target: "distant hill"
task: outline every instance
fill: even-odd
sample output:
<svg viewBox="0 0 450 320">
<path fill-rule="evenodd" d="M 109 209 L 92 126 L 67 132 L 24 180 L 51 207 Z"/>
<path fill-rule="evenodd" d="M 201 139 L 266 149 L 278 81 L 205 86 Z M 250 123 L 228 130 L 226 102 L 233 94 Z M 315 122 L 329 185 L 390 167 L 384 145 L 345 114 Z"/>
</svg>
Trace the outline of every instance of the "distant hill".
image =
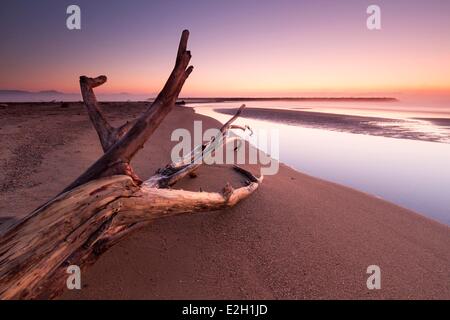
<svg viewBox="0 0 450 320">
<path fill-rule="evenodd" d="M 65 93 L 54 90 L 47 90 L 34 92 L 30 91 L 18 90 L 0 90 L 0 102 L 40 102 L 63 101 L 79 101 L 82 99 L 80 93 Z M 99 100 L 106 101 L 145 101 L 148 95 L 138 95 L 122 92 L 123 93 L 111 94 L 97 94 Z"/>
<path fill-rule="evenodd" d="M 20 90 L 0 90 L 0 102 L 43 102 L 56 100 L 61 101 L 77 101 L 82 97 L 78 94 L 68 94 L 64 93 L 54 90 L 48 90 L 35 92 Z"/>
<path fill-rule="evenodd" d="M 38 94 L 48 94 L 63 95 L 64 93 L 54 90 L 47 90 L 45 91 L 39 91 Z"/>
</svg>

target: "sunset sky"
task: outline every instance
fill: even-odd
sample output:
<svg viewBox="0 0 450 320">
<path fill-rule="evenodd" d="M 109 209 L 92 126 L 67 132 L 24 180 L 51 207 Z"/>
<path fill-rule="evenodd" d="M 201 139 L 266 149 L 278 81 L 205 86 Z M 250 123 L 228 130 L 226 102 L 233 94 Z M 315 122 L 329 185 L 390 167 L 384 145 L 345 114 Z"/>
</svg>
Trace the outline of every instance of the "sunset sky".
<svg viewBox="0 0 450 320">
<path fill-rule="evenodd" d="M 107 93 L 124 92 L 153 95 L 158 92 L 167 78 L 173 65 L 180 33 L 184 28 L 191 31 L 189 46 L 193 56 L 194 71 L 183 89 L 182 96 L 300 96 L 304 94 L 349 94 L 430 91 L 450 92 L 450 1 L 379 0 L 261 1 L 147 1 L 86 1 L 76 0 L 41 1 L 7 0 L 1 2 L 0 17 L 0 89 L 17 89 L 34 91 L 51 89 L 66 92 L 79 92 L 78 77 L 83 74 L 94 76 L 106 74 L 109 82 L 99 90 Z M 374 3 L 381 7 L 382 30 L 372 32 L 366 28 L 366 7 Z M 74 3 L 81 7 L 82 30 L 71 30 L 66 29 L 66 7 Z"/>
</svg>

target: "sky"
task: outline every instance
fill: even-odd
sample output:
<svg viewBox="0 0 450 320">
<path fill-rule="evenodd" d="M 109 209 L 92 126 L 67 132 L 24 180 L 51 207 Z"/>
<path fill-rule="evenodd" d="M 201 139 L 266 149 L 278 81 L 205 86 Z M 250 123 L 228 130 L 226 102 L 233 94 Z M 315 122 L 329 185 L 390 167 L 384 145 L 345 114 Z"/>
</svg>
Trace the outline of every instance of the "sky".
<svg viewBox="0 0 450 320">
<path fill-rule="evenodd" d="M 181 96 L 198 97 L 225 96 L 274 96 L 386 94 L 401 92 L 450 92 L 450 1 L 444 0 L 378 0 L 252 1 L 248 0 L 164 1 L 135 0 L 117 1 L 54 0 L 50 1 L 2 0 L 0 7 L 0 89 L 16 89 L 33 91 L 54 90 L 71 93 L 79 92 L 78 79 L 80 75 L 96 76 L 103 74 L 108 75 L 108 83 L 95 90 L 107 93 L 125 92 L 153 96 L 161 89 L 173 66 L 179 38 L 183 29 L 190 29 L 189 49 L 192 53 L 193 72 L 184 87 Z M 66 26 L 66 7 L 76 3 L 81 9 L 81 30 L 68 30 Z M 366 26 L 367 8 L 371 3 L 381 7 L 381 30 L 368 30 Z"/>
</svg>

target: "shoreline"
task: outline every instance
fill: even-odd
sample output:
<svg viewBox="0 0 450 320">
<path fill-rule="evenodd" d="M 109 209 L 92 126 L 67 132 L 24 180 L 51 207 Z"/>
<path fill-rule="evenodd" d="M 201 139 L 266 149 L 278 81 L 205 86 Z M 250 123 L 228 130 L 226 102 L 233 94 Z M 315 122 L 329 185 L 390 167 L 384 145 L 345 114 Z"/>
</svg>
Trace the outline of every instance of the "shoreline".
<svg viewBox="0 0 450 320">
<path fill-rule="evenodd" d="M 251 107 L 245 109 L 241 117 L 280 123 L 290 125 L 321 129 L 332 131 L 369 135 L 400 139 L 405 139 L 443 143 L 449 143 L 450 139 L 450 130 L 448 136 L 435 135 L 408 128 L 408 123 L 405 119 L 385 118 L 381 117 L 353 115 L 313 111 L 304 111 L 300 109 L 284 109 L 262 108 Z M 450 118 L 413 118 L 410 120 L 417 120 L 426 121 L 445 128 L 450 128 Z M 219 113 L 231 115 L 238 109 L 234 108 L 223 108 L 217 107 L 213 110 Z M 403 127 L 398 123 L 404 123 Z"/>
<path fill-rule="evenodd" d="M 266 176 L 260 189 L 250 198 L 230 210 L 161 219 L 125 239 L 103 255 L 96 264 L 82 274 L 82 291 L 66 291 L 61 299 L 314 299 L 334 298 L 341 299 L 433 298 L 450 299 L 450 252 L 450 228 L 426 217 L 353 189 L 307 175 L 280 164 L 280 172 L 274 176 Z M 15 110 L 1 110 L 0 127 L 2 153 L 0 178 L 3 186 L 11 185 L 0 192 L 4 200 L 0 205 L 0 217 L 15 215 L 20 218 L 61 190 L 102 153 L 99 144 L 81 103 L 64 108 L 49 105 L 35 108 L 24 106 Z M 176 126 L 192 130 L 192 120 L 202 120 L 204 129 L 221 126 L 216 120 L 196 114 L 192 108 L 176 107 L 157 130 L 134 163 L 139 175 L 144 178 L 169 161 L 171 148 L 170 133 Z M 181 189 L 219 191 L 228 180 L 233 185 L 240 185 L 240 178 L 227 168 L 212 166 L 200 168 L 196 179 L 185 179 L 175 186 Z M 143 103 L 130 103 L 123 106 L 103 106 L 109 119 L 114 123 L 120 123 L 135 116 L 146 107 Z M 366 285 L 366 267 L 373 264 L 381 265 L 382 277 L 382 290 L 367 290 Z"/>
<path fill-rule="evenodd" d="M 350 97 L 201 97 L 197 98 L 189 97 L 179 98 L 176 104 L 203 103 L 238 102 L 263 101 L 307 101 L 346 102 L 395 102 L 400 101 L 396 98 L 392 97 L 354 97 L 348 96 Z M 36 103 L 45 104 L 63 102 L 76 103 L 81 101 L 81 95 L 77 93 L 58 93 L 50 97 L 39 97 L 40 92 L 28 92 L 26 95 L 28 96 L 28 100 L 21 101 L 19 97 L 9 94 L 4 91 L 0 90 L 0 104 L 13 104 Z M 121 102 L 152 102 L 154 97 L 141 100 L 134 100 L 126 99 Z M 143 96 L 142 94 L 109 94 L 117 96 L 123 95 L 124 97 Z M 100 99 L 98 100 L 107 103 L 113 103 L 118 101 L 116 100 L 101 100 L 102 94 L 99 94 Z"/>
</svg>

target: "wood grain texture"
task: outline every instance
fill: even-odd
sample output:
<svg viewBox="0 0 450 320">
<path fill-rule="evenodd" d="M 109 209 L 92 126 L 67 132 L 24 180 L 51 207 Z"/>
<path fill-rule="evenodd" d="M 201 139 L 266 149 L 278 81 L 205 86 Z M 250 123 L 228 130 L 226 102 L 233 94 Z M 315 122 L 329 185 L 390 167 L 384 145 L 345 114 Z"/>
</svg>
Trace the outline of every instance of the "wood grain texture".
<svg viewBox="0 0 450 320">
<path fill-rule="evenodd" d="M 178 50 L 175 66 L 164 87 L 148 110 L 134 121 L 115 128 L 109 124 L 98 105 L 93 89 L 106 82 L 106 76 L 91 78 L 84 76 L 80 77 L 80 86 L 86 109 L 100 140 L 104 153 L 90 168 L 58 195 L 10 227 L 0 238 L 0 299 L 49 299 L 57 297 L 66 285 L 67 267 L 74 264 L 84 268 L 95 262 L 102 253 L 133 231 L 156 219 L 175 215 L 217 210 L 233 206 L 253 193 L 262 182 L 262 178 L 257 178 L 250 172 L 236 166 L 235 169 L 247 179 L 245 185 L 236 189 L 227 183 L 222 192 L 197 192 L 169 189 L 175 183 L 198 168 L 202 164 L 192 161 L 208 155 L 217 147 L 222 147 L 231 124 L 240 114 L 244 106 L 221 128 L 219 135 L 207 143 L 197 147 L 198 152 L 186 162 L 169 164 L 144 182 L 133 172 L 130 161 L 156 129 L 173 107 L 185 81 L 194 68 L 188 66 L 191 56 L 190 52 L 186 50 L 189 33 L 186 29 L 182 34 Z"/>
</svg>

